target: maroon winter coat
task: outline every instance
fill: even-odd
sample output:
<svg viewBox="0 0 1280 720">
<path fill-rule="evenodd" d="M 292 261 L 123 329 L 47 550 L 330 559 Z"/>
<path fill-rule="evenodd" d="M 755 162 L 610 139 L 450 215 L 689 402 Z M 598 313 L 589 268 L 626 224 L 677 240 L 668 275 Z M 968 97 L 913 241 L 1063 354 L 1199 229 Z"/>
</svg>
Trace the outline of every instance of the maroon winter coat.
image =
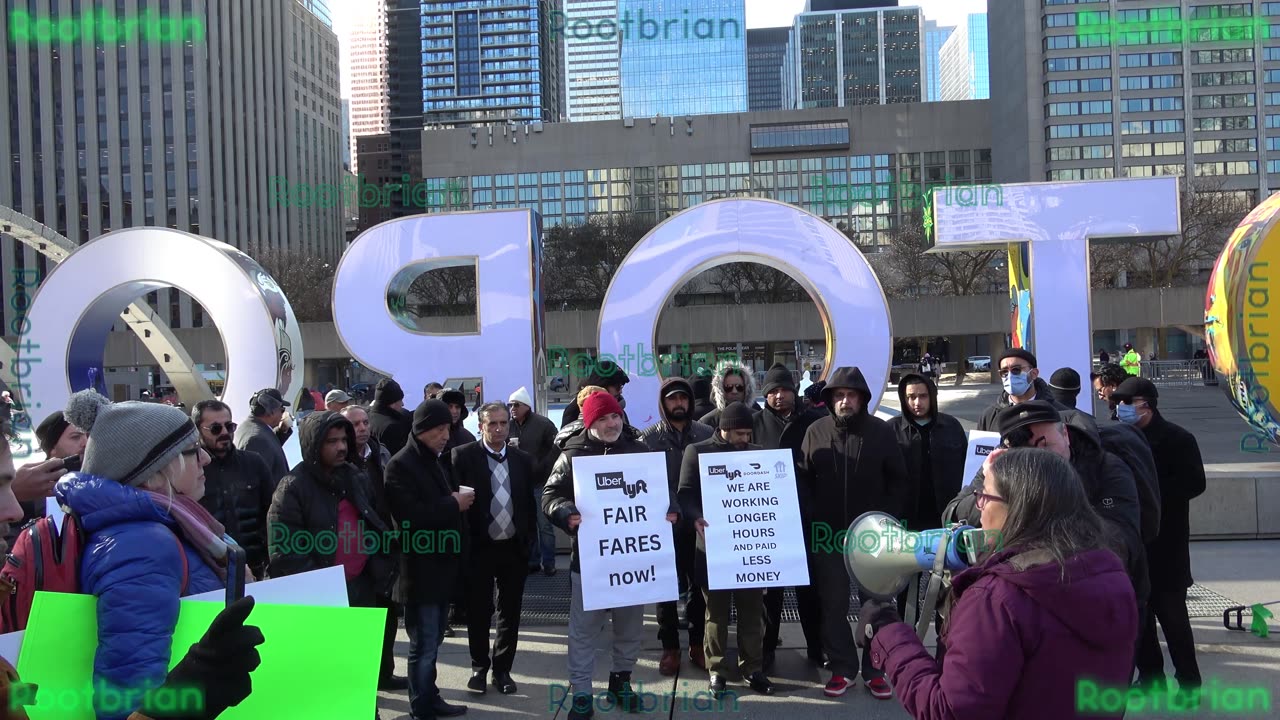
<svg viewBox="0 0 1280 720">
<path fill-rule="evenodd" d="M 1060 579 L 1060 567 L 1052 561 L 1021 570 L 1010 563 L 1019 551 L 1006 550 L 954 578 L 955 597 L 949 622 L 943 632 L 947 649 L 941 668 L 929 654 L 910 626 L 899 622 L 881 629 L 872 642 L 872 662 L 883 668 L 906 709 L 917 720 L 1033 719 L 1038 720 L 1121 716 L 1076 711 L 1077 679 L 1093 682 L 1101 689 L 1129 687 L 1138 626 L 1134 591 L 1120 559 L 1109 550 L 1093 550 L 1068 559 L 1066 583 Z"/>
</svg>

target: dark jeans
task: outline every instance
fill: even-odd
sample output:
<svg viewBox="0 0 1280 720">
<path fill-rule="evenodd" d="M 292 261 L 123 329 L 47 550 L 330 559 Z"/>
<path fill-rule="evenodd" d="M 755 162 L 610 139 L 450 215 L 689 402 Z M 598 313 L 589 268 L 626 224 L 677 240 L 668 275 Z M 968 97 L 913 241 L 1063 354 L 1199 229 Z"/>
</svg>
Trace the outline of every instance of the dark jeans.
<svg viewBox="0 0 1280 720">
<path fill-rule="evenodd" d="M 849 678 L 855 678 L 859 669 L 859 651 L 854 641 L 852 628 L 848 620 L 851 593 L 849 576 L 845 566 L 844 556 L 839 553 L 816 553 L 812 558 L 818 572 L 818 582 L 817 586 L 821 607 L 823 646 L 827 654 L 833 674 Z M 871 650 L 869 645 L 862 649 L 860 667 L 864 681 L 884 676 L 883 670 L 874 667 L 871 660 Z"/>
<path fill-rule="evenodd" d="M 1137 655 L 1137 667 L 1140 678 L 1144 680 L 1164 677 L 1164 662 L 1156 630 L 1157 619 L 1163 630 L 1179 686 L 1198 686 L 1202 681 L 1195 654 L 1194 641 L 1186 603 L 1187 589 L 1152 589 L 1149 597 L 1144 625 L 1140 630 L 1141 638 Z"/>
<path fill-rule="evenodd" d="M 817 589 L 817 575 L 811 553 L 808 560 L 810 585 L 795 588 L 798 612 L 807 647 L 811 651 L 822 651 L 821 618 L 821 605 Z M 765 653 L 774 652 L 780 644 L 780 629 L 785 587 L 774 587 L 765 589 L 764 599 L 765 623 L 763 649 Z"/>
<path fill-rule="evenodd" d="M 387 615 L 385 627 L 379 678 L 384 681 L 394 675 L 394 644 L 398 628 L 398 620 L 403 606 L 393 602 L 389 598 L 383 597 L 378 599 L 376 606 L 387 609 Z"/>
<path fill-rule="evenodd" d="M 530 569 L 539 567 L 539 563 L 542 568 L 554 567 L 555 563 L 556 539 L 555 528 L 548 516 L 541 511 L 541 498 L 546 485 L 538 485 L 533 487 L 533 494 L 536 511 L 537 531 L 531 539 L 529 553 L 529 565 Z"/>
<path fill-rule="evenodd" d="M 510 672 L 517 648 L 523 592 L 528 573 L 526 544 L 523 540 L 511 539 L 483 545 L 474 543 L 467 571 L 468 615 L 468 639 L 473 671 L 481 671 Z M 497 605 L 498 615 L 496 637 L 492 649 L 492 664 L 490 660 L 489 634 L 495 607 L 494 596 L 495 584 L 497 589 Z"/>
<path fill-rule="evenodd" d="M 682 596 L 688 594 L 686 616 L 689 626 L 688 632 L 690 647 L 701 646 L 705 637 L 706 605 L 702 590 L 705 586 L 705 569 L 700 577 L 695 567 L 696 547 L 696 530 L 678 525 L 675 529 L 674 544 L 679 591 Z M 658 603 L 657 618 L 659 627 L 658 638 L 665 650 L 680 649 L 678 606 L 676 601 Z"/>
<path fill-rule="evenodd" d="M 438 650 L 443 641 L 443 631 L 446 626 L 448 609 L 447 603 L 429 604 L 410 603 L 404 606 L 407 633 L 410 641 L 408 660 L 408 679 L 411 717 L 415 720 L 426 720 L 435 718 L 433 707 L 439 696 L 439 689 L 436 683 Z"/>
</svg>

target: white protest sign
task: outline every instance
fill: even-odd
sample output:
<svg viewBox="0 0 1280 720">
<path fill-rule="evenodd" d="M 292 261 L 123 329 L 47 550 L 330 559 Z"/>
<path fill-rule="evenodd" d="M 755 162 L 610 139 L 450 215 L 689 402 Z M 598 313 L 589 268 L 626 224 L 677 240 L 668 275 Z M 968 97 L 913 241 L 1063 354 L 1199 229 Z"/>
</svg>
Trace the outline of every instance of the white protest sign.
<svg viewBox="0 0 1280 720">
<path fill-rule="evenodd" d="M 572 458 L 575 504 L 582 518 L 578 531 L 578 545 L 584 609 L 588 611 L 678 600 L 672 524 L 665 519 L 671 504 L 664 453 L 628 453 Z"/>
<path fill-rule="evenodd" d="M 964 469 L 963 481 L 966 488 L 980 470 L 988 455 L 1000 446 L 1000 434 L 996 432 L 972 430 L 969 433 L 969 438 Z"/>
<path fill-rule="evenodd" d="M 704 519 L 708 522 L 704 534 L 708 567 L 708 588 L 714 590 L 774 587 L 804 586 L 810 584 L 791 450 L 761 450 L 699 454 Z"/>
</svg>

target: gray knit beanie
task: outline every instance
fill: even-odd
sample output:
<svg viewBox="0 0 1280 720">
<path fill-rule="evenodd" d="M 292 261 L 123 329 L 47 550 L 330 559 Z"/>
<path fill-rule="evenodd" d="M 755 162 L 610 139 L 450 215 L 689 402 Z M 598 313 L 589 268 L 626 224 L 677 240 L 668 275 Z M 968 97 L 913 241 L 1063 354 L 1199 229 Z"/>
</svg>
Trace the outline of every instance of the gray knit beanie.
<svg viewBox="0 0 1280 720">
<path fill-rule="evenodd" d="M 83 455 L 82 472 L 114 480 L 125 485 L 137 486 L 165 467 L 185 449 L 197 442 L 198 432 L 186 413 L 172 406 L 134 401 L 112 403 L 96 391 L 89 388 L 71 395 L 64 413 L 68 421 L 89 433 L 89 440 Z"/>
</svg>

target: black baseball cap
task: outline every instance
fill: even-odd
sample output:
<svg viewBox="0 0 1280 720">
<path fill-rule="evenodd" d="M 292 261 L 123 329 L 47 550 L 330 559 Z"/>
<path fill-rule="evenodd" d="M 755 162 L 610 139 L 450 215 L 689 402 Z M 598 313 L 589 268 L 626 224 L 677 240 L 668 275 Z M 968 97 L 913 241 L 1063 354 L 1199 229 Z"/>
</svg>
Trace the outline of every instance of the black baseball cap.
<svg viewBox="0 0 1280 720">
<path fill-rule="evenodd" d="M 1002 440 L 1020 428 L 1035 424 L 1049 422 L 1062 422 L 1061 414 L 1052 404 L 1043 400 L 1034 400 L 1009 406 L 1000 411 L 997 416 L 997 424 Z"/>
<path fill-rule="evenodd" d="M 1156 386 L 1149 379 L 1138 377 L 1130 377 L 1122 382 L 1111 394 L 1111 399 L 1120 402 L 1130 402 L 1134 397 L 1157 398 L 1158 394 Z"/>
<path fill-rule="evenodd" d="M 287 407 L 291 405 L 288 401 L 284 400 L 280 391 L 275 388 L 266 388 L 255 393 L 251 399 L 250 403 L 251 409 L 260 404 L 267 408 L 268 412 L 272 411 L 274 408 L 266 406 L 278 403 L 280 406 Z M 270 398 L 273 400 L 261 401 L 265 398 Z"/>
</svg>

